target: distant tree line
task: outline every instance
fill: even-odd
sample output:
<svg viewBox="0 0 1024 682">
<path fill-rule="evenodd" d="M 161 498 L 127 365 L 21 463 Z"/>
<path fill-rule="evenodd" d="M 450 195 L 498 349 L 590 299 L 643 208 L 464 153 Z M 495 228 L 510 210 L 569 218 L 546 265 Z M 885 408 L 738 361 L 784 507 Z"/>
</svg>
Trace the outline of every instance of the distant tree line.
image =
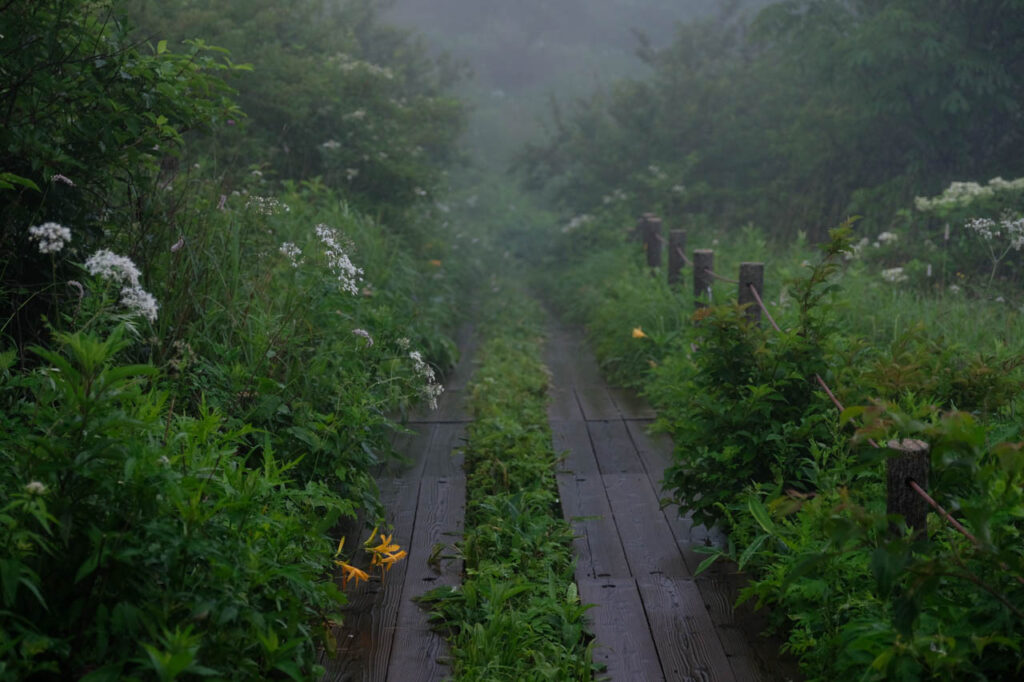
<svg viewBox="0 0 1024 682">
<path fill-rule="evenodd" d="M 875 217 L 920 195 L 933 195 L 954 180 L 1020 176 L 1024 170 L 1021 106 L 1024 95 L 1024 2 L 957 0 L 787 0 L 769 5 L 751 18 L 734 12 L 681 27 L 670 48 L 642 52 L 655 71 L 650 78 L 624 81 L 553 113 L 551 136 L 523 152 L 518 163 L 530 186 L 552 192 L 568 211 L 582 212 L 612 196 L 626 197 L 639 208 L 660 210 L 667 215 L 696 215 L 728 223 L 756 222 L 777 234 L 829 226 L 851 212 Z"/>
</svg>

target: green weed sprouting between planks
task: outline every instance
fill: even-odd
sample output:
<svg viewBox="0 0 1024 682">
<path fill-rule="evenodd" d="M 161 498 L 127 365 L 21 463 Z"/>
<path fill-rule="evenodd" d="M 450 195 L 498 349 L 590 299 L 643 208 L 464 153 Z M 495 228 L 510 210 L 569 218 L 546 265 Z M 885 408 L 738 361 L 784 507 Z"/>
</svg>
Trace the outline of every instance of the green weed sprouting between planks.
<svg viewBox="0 0 1024 682">
<path fill-rule="evenodd" d="M 470 386 L 470 407 L 475 420 L 469 425 L 466 449 L 467 495 L 466 533 L 456 549 L 465 561 L 465 580 L 459 588 L 440 587 L 422 598 L 437 626 L 447 633 L 451 645 L 455 678 L 461 680 L 592 680 L 595 672 L 583 619 L 587 606 L 581 604 L 573 577 L 572 530 L 561 516 L 555 479 L 556 458 L 546 415 L 547 376 L 540 359 L 542 343 L 539 306 L 522 294 L 503 292 L 480 331 L 484 339 L 479 354 L 479 366 Z"/>
</svg>

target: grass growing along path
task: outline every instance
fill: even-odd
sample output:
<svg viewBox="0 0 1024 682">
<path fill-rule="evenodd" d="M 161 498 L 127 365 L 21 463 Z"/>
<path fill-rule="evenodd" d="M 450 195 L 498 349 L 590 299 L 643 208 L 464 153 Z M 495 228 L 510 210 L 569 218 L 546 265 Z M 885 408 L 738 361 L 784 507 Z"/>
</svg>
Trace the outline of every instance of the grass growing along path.
<svg viewBox="0 0 1024 682">
<path fill-rule="evenodd" d="M 457 549 L 465 561 L 465 579 L 461 588 L 440 587 L 422 599 L 432 609 L 435 623 L 447 633 L 453 656 L 452 667 L 457 680 L 592 680 L 594 675 L 590 639 L 583 624 L 586 607 L 581 604 L 573 577 L 572 531 L 561 515 L 555 477 L 556 461 L 546 414 L 548 376 L 542 362 L 541 310 L 534 301 L 515 294 L 493 304 L 491 317 L 481 325 L 482 343 L 478 356 L 479 366 L 470 385 L 469 407 L 475 420 L 469 427 L 466 449 L 467 499 L 465 534 Z"/>
</svg>

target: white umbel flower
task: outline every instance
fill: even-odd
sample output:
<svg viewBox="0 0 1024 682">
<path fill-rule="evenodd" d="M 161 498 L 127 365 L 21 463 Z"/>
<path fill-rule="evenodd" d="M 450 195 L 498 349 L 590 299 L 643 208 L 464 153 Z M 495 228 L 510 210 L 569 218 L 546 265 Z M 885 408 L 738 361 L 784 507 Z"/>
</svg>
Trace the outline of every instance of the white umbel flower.
<svg viewBox="0 0 1024 682">
<path fill-rule="evenodd" d="M 63 226 L 53 222 L 46 222 L 41 225 L 29 227 L 30 239 L 37 242 L 40 253 L 47 254 L 57 253 L 62 250 L 65 245 L 71 241 L 71 232 L 69 228 Z"/>
</svg>

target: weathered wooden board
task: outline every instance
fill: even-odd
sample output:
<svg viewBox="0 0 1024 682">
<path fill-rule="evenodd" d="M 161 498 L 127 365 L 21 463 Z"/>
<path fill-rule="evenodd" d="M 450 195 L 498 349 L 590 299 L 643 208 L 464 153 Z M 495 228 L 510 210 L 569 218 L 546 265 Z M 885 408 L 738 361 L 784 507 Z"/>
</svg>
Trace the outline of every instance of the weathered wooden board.
<svg viewBox="0 0 1024 682">
<path fill-rule="evenodd" d="M 616 420 L 622 418 L 606 387 L 602 384 L 587 384 L 575 383 L 576 395 L 585 419 L 590 420 Z"/>
<path fill-rule="evenodd" d="M 656 682 L 667 679 L 663 674 L 657 651 L 635 581 L 630 578 L 597 580 L 583 580 L 579 582 L 579 591 L 582 602 L 596 605 L 588 611 L 588 621 L 597 643 L 594 653 L 594 660 L 607 666 L 606 676 L 613 682 Z"/>
<path fill-rule="evenodd" d="M 710 682 L 732 682 L 736 680 L 715 628 L 704 606 L 699 590 L 692 580 L 654 574 L 636 579 L 666 679 L 671 680 L 706 680 Z"/>
<path fill-rule="evenodd" d="M 566 471 L 586 475 L 599 473 L 599 469 L 586 423 L 581 421 L 554 421 L 550 423 L 552 431 L 553 447 L 556 453 L 565 453 L 565 458 L 558 468 L 562 471 Z"/>
<path fill-rule="evenodd" d="M 609 501 L 629 565 L 633 575 L 639 577 L 655 574 L 677 577 L 689 576 L 690 572 L 680 553 L 671 530 L 659 508 L 658 500 L 645 474 L 615 474 L 602 476 Z"/>
<path fill-rule="evenodd" d="M 587 427 L 601 474 L 635 473 L 642 474 L 646 472 L 624 421 L 616 419 L 604 421 L 587 421 Z"/>
<path fill-rule="evenodd" d="M 630 419 L 625 422 L 638 454 L 648 475 L 660 494 L 665 470 L 672 464 L 672 455 L 674 447 L 670 438 L 664 434 L 651 434 L 647 432 L 651 422 L 647 420 L 636 420 Z"/>
<path fill-rule="evenodd" d="M 549 389 L 549 396 L 548 415 L 549 421 L 564 420 L 583 420 L 583 415 L 576 397 L 576 393 L 572 387 L 554 386 Z"/>
<path fill-rule="evenodd" d="M 613 387 L 608 389 L 610 395 L 622 417 L 626 419 L 653 419 L 656 415 L 655 410 L 642 398 L 633 390 L 626 388 L 615 388 Z"/>
<path fill-rule="evenodd" d="M 402 641 L 393 645 L 386 679 L 402 682 L 409 680 L 442 680 L 450 673 L 442 661 L 447 655 L 447 645 L 442 636 L 430 629 L 427 612 L 412 600 L 441 585 L 455 586 L 460 582 L 461 562 L 450 560 L 437 562 L 433 567 L 429 563 L 437 547 L 450 544 L 461 536 L 465 509 L 465 481 L 463 477 L 439 477 L 425 476 L 421 482 L 414 532 L 408 551 L 407 565 L 397 618 L 397 631 Z"/>
<path fill-rule="evenodd" d="M 576 474 L 558 474 L 557 479 L 564 518 L 569 521 L 577 537 L 574 543 L 577 560 L 576 579 L 614 577 L 630 577 L 629 568 L 601 479 L 598 475 L 584 476 Z"/>
</svg>

